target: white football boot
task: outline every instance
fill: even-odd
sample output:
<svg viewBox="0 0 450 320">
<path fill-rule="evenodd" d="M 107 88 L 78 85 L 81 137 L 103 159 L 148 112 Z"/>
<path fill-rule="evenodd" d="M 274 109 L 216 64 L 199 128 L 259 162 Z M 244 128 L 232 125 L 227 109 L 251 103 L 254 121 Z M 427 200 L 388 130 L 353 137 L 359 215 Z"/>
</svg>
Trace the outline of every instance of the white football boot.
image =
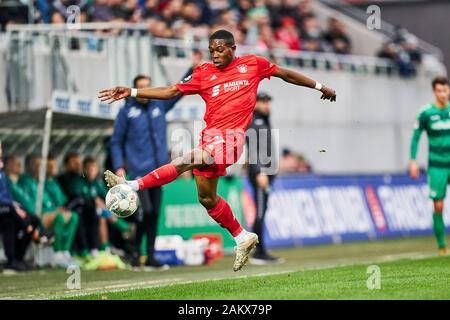
<svg viewBox="0 0 450 320">
<path fill-rule="evenodd" d="M 106 182 L 108 187 L 111 188 L 119 184 L 124 184 L 126 183 L 126 179 L 123 177 L 115 175 L 114 173 L 109 170 L 107 170 L 104 172 L 105 180 Z"/>
<path fill-rule="evenodd" d="M 259 243 L 258 236 L 257 234 L 250 232 L 248 232 L 245 240 L 236 246 L 236 256 L 235 261 L 233 267 L 233 269 L 235 272 L 241 269 L 247 262 L 252 249 Z"/>
</svg>

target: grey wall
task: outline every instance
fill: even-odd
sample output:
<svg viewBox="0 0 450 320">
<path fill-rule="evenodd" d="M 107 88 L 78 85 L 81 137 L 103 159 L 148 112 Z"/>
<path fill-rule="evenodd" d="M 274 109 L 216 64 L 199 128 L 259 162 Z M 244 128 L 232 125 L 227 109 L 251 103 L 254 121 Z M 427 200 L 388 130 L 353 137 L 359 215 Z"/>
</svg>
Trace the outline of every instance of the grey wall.
<svg viewBox="0 0 450 320">
<path fill-rule="evenodd" d="M 381 9 L 381 18 L 386 21 L 394 25 L 400 25 L 406 28 L 420 38 L 440 48 L 444 54 L 444 62 L 449 73 L 450 71 L 450 37 L 449 33 L 450 27 L 450 1 L 446 0 L 415 1 L 401 0 L 403 1 L 387 2 L 371 1 L 371 3 L 379 5 Z M 368 4 L 360 7 L 365 9 Z"/>
</svg>

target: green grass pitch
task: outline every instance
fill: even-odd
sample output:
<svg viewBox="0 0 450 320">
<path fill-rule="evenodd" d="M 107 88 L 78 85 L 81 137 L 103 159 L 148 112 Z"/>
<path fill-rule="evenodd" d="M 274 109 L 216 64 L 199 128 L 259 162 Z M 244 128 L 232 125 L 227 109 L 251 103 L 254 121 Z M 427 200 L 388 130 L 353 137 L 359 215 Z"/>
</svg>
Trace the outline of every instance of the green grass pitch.
<svg viewBox="0 0 450 320">
<path fill-rule="evenodd" d="M 63 270 L 42 270 L 26 274 L 0 275 L 0 299 L 192 299 L 253 299 L 257 300 L 266 299 L 450 299 L 450 256 L 437 258 L 433 237 L 412 238 L 305 247 L 279 250 L 273 252 L 287 260 L 285 264 L 266 266 L 247 265 L 241 272 L 234 273 L 231 269 L 234 256 L 228 256 L 210 266 L 184 267 L 174 267 L 167 271 L 145 272 L 121 271 L 81 271 L 81 290 L 70 290 L 65 286 L 69 275 Z M 374 276 L 367 271 L 370 265 L 376 265 L 380 272 L 380 288 L 369 289 L 367 285 L 369 277 Z"/>
</svg>

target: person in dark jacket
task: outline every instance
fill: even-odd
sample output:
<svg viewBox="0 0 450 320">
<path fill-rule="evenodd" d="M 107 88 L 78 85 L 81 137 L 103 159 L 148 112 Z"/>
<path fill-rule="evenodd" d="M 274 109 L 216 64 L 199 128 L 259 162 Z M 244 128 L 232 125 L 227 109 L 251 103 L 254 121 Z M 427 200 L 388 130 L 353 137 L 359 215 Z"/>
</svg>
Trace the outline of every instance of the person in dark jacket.
<svg viewBox="0 0 450 320">
<path fill-rule="evenodd" d="M 281 263 L 282 259 L 271 256 L 265 246 L 263 234 L 264 226 L 264 220 L 267 208 L 267 204 L 271 185 L 275 177 L 274 170 L 276 163 L 274 160 L 275 150 L 273 144 L 271 130 L 271 125 L 269 120 L 270 112 L 271 96 L 266 93 L 260 92 L 257 96 L 256 104 L 249 130 L 253 134 L 249 134 L 249 138 L 247 144 L 249 151 L 249 156 L 248 177 L 253 189 L 253 196 L 256 207 L 256 216 L 254 224 L 254 231 L 259 237 L 259 243 L 249 261 L 254 264 Z M 257 138 L 252 141 L 251 137 Z"/>
<path fill-rule="evenodd" d="M 110 141 L 113 169 L 118 175 L 134 179 L 145 176 L 149 172 L 169 162 L 169 154 L 167 142 L 167 123 L 165 117 L 168 111 L 170 111 L 181 98 L 181 96 L 170 100 L 151 100 L 128 97 L 124 106 L 120 109 L 115 121 L 113 133 Z M 168 268 L 162 265 L 154 258 L 154 249 L 161 198 L 161 187 L 153 187 L 138 192 L 140 200 L 140 206 L 134 217 L 137 225 L 132 262 L 132 267 L 140 268 L 140 251 L 142 239 L 145 233 L 147 242 L 147 260 L 143 270 L 149 270 L 157 268 Z M 134 88 L 145 88 L 151 86 L 151 80 L 149 76 L 137 75 L 132 83 Z M 183 78 L 191 74 L 193 69 L 200 63 L 201 53 L 194 53 L 193 58 L 193 67 L 188 70 Z"/>
<path fill-rule="evenodd" d="M 76 152 L 70 152 L 65 155 L 63 160 L 64 166 L 64 172 L 57 177 L 57 180 L 67 198 L 66 200 L 65 207 L 78 215 L 79 222 L 75 238 L 73 251 L 83 259 L 88 260 L 91 256 L 95 256 L 99 245 L 98 236 L 99 217 L 96 211 L 95 204 L 83 198 L 83 193 L 84 179 L 82 173 L 82 162 L 80 154 Z"/>
<path fill-rule="evenodd" d="M 25 211 L 18 202 L 15 201 L 10 191 L 7 176 L 3 170 L 4 164 L 2 158 L 2 147 L 0 141 L 0 232 L 3 236 L 3 242 L 5 254 L 7 258 L 7 262 L 4 268 L 4 272 L 13 271 L 29 271 L 33 267 L 24 261 L 24 257 L 33 235 L 38 228 L 40 223 L 39 219 L 35 216 Z"/>
</svg>

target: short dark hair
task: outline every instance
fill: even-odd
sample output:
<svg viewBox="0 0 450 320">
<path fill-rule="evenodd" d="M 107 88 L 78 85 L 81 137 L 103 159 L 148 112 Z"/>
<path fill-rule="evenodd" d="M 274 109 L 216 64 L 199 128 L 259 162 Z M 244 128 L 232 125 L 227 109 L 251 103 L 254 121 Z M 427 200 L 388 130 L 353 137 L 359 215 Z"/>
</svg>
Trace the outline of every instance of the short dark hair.
<svg viewBox="0 0 450 320">
<path fill-rule="evenodd" d="M 76 157 L 80 157 L 80 154 L 76 152 L 70 152 L 66 154 L 63 160 L 63 161 L 65 165 L 68 164 L 68 163 L 71 159 Z"/>
<path fill-rule="evenodd" d="M 30 153 L 25 156 L 25 168 L 27 172 L 31 172 L 33 168 L 33 162 L 37 159 L 41 158 L 41 155 L 37 153 Z"/>
<path fill-rule="evenodd" d="M 4 161 L 5 165 L 8 165 L 10 161 L 14 160 L 12 159 L 17 159 L 21 160 L 20 159 L 17 154 L 13 154 L 15 153 L 4 156 Z"/>
<path fill-rule="evenodd" d="M 272 98 L 268 93 L 264 92 L 260 92 L 257 94 L 256 101 L 271 101 L 272 99 Z"/>
<path fill-rule="evenodd" d="M 215 31 L 214 33 L 210 35 L 209 39 L 210 41 L 213 40 L 220 39 L 225 40 L 226 44 L 229 45 L 234 45 L 235 43 L 234 37 L 232 33 L 226 30 L 222 29 Z"/>
<path fill-rule="evenodd" d="M 97 159 L 92 156 L 87 156 L 83 161 L 83 165 L 84 169 L 87 165 L 95 163 L 99 164 L 98 163 Z"/>
<path fill-rule="evenodd" d="M 434 89 L 438 84 L 443 85 L 449 85 L 449 81 L 446 77 L 442 76 L 436 76 L 432 81 L 432 88 Z"/>
<path fill-rule="evenodd" d="M 136 88 L 137 86 L 137 82 L 143 79 L 147 79 L 151 81 L 151 77 L 146 75 L 144 75 L 140 74 L 136 76 L 133 80 L 133 87 Z"/>
</svg>

